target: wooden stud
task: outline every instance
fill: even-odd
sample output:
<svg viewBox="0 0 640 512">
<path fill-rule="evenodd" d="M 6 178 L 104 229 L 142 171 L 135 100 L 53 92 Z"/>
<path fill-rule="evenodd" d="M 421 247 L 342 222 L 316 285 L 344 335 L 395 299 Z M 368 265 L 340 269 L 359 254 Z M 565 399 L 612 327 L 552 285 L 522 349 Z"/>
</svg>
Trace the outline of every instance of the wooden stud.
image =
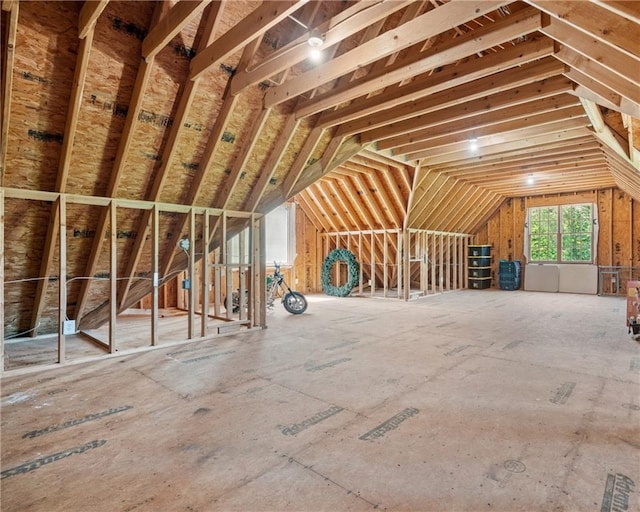
<svg viewBox="0 0 640 512">
<path fill-rule="evenodd" d="M 117 209 L 115 203 L 111 202 L 108 208 L 109 224 L 109 229 L 108 233 L 109 237 L 109 336 L 108 349 L 109 353 L 115 353 L 116 349 L 116 326 L 117 304 Z"/>
<path fill-rule="evenodd" d="M 97 20 L 107 5 L 109 0 L 86 0 L 84 3 L 79 16 L 78 27 L 78 37 L 83 40 L 95 26 Z"/>
<path fill-rule="evenodd" d="M 5 213 L 5 194 L 4 189 L 0 186 L 0 374 L 4 373 L 5 369 L 5 352 L 4 348 L 5 318 L 5 281 L 6 277 L 5 270 Z"/>
<path fill-rule="evenodd" d="M 189 281 L 188 298 L 188 339 L 193 339 L 195 336 L 195 317 L 196 295 L 195 263 L 196 241 L 195 214 L 195 210 L 191 209 L 188 219 L 189 219 L 189 240 L 190 244 L 188 254 L 188 277 Z M 206 243 L 205 239 L 202 243 Z"/>
<path fill-rule="evenodd" d="M 320 83 L 326 83 L 383 57 L 399 51 L 427 38 L 434 36 L 446 30 L 496 9 L 508 2 L 493 1 L 475 2 L 451 2 L 432 10 L 396 28 L 383 33 L 379 37 L 362 44 L 324 64 L 320 64 L 314 69 L 286 82 L 280 86 L 271 89 L 265 93 L 265 107 L 271 107 L 276 105 L 316 87 Z"/>
<path fill-rule="evenodd" d="M 5 174 L 11 112 L 12 94 L 15 54 L 15 50 L 17 35 L 19 4 L 17 1 L 11 5 L 9 17 L 7 24 L 7 35 L 4 60 L 2 96 L 2 127 L 0 147 L 0 186 L 4 186 L 4 178 Z"/>
<path fill-rule="evenodd" d="M 152 296 L 151 319 L 151 345 L 155 346 L 159 344 L 159 304 L 158 298 L 159 276 L 159 239 L 160 235 L 159 222 L 159 211 L 157 205 L 153 205 L 151 221 L 152 227 L 151 231 L 152 249 L 151 253 L 152 263 Z M 165 286 L 162 290 L 166 290 Z M 208 216 L 209 213 L 204 214 Z"/>
<path fill-rule="evenodd" d="M 210 272 L 209 265 L 210 247 L 208 241 L 210 237 L 210 218 L 209 213 L 205 211 L 203 214 L 202 229 L 202 295 L 201 318 L 201 323 L 200 336 L 203 337 L 207 336 L 210 301 Z"/>
<path fill-rule="evenodd" d="M 142 56 L 146 59 L 152 58 L 168 44 L 194 18 L 204 10 L 211 0 L 188 1 L 182 0 L 172 6 L 169 11 L 165 14 L 147 35 L 142 44 Z"/>
<path fill-rule="evenodd" d="M 205 72 L 218 64 L 231 55 L 245 46 L 251 41 L 257 38 L 276 25 L 282 20 L 303 6 L 309 0 L 283 0 L 276 2 L 265 2 L 201 52 L 194 57 L 191 62 L 189 79 L 195 79 Z"/>
<path fill-rule="evenodd" d="M 66 319 L 67 309 L 67 244 L 66 221 L 67 217 L 66 213 L 66 200 L 64 196 L 60 196 L 58 203 L 60 224 L 59 234 L 58 281 L 58 344 L 57 363 L 64 363 L 66 359 L 66 338 L 64 330 L 64 323 Z"/>
</svg>

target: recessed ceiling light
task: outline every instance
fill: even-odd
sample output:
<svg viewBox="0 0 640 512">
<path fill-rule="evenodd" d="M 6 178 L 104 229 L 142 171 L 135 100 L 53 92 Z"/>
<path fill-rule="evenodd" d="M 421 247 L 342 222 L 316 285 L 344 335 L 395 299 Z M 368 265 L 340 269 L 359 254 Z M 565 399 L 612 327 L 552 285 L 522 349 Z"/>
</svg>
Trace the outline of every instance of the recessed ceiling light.
<svg viewBox="0 0 640 512">
<path fill-rule="evenodd" d="M 535 183 L 535 179 L 533 175 L 534 174 L 529 174 L 527 178 L 527 184 L 529 185 L 533 185 Z"/>
<path fill-rule="evenodd" d="M 317 48 L 321 47 L 324 43 L 324 39 L 322 37 L 315 35 L 311 35 L 308 39 L 308 44 L 313 48 Z"/>
<path fill-rule="evenodd" d="M 477 138 L 473 138 L 469 140 L 469 146 L 472 151 L 474 151 L 478 149 L 478 140 Z"/>
</svg>

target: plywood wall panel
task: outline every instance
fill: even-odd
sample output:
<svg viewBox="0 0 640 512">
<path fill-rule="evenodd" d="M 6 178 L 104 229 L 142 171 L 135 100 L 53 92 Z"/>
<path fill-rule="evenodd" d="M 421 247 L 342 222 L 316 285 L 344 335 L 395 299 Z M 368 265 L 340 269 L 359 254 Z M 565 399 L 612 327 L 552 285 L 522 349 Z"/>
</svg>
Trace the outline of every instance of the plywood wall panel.
<svg viewBox="0 0 640 512">
<path fill-rule="evenodd" d="M 599 237 L 597 251 L 597 264 L 607 266 L 613 265 L 612 236 L 613 214 L 612 207 L 613 189 L 598 190 L 597 198 L 599 221 Z"/>
<path fill-rule="evenodd" d="M 597 249 L 597 263 L 606 267 L 610 265 L 623 266 L 633 265 L 640 266 L 640 204 L 620 189 L 606 189 L 582 194 L 568 194 L 548 195 L 543 197 L 515 198 L 505 201 L 497 212 L 482 226 L 474 233 L 474 243 L 493 245 L 494 268 L 499 257 L 506 259 L 510 253 L 513 259 L 526 263 L 524 255 L 524 224 L 526 220 L 526 208 L 533 206 L 561 204 L 595 201 L 598 207 L 599 227 L 599 235 Z M 512 248 L 505 251 L 503 246 L 505 238 L 513 241 Z M 605 287 L 610 287 L 610 283 L 605 282 Z"/>
<path fill-rule="evenodd" d="M 632 213 L 632 198 L 621 190 L 613 191 L 612 198 L 612 210 L 613 214 L 612 233 L 613 264 L 616 266 L 630 266 L 632 263 Z"/>
<path fill-rule="evenodd" d="M 13 335 L 28 330 L 39 274 L 43 248 L 42 243 L 46 236 L 48 222 L 52 204 L 47 202 L 6 199 L 5 204 L 5 225 L 4 229 L 5 239 L 5 265 L 4 269 L 5 289 L 5 336 Z M 57 277 L 50 281 L 57 285 Z M 57 317 L 51 321 L 57 326 Z"/>
<path fill-rule="evenodd" d="M 141 45 L 149 26 L 153 12 L 153 2 L 109 2 L 96 24 L 77 127 L 74 148 L 71 159 L 67 190 L 72 193 L 104 196 L 108 194 L 108 187 L 116 154 L 127 114 L 140 60 Z"/>
<path fill-rule="evenodd" d="M 77 29 L 77 19 L 81 6 L 80 2 L 21 2 L 19 12 L 12 88 L 11 119 L 8 138 L 7 163 L 3 179 L 3 186 L 54 191 L 65 126 L 67 109 L 78 48 Z"/>
</svg>

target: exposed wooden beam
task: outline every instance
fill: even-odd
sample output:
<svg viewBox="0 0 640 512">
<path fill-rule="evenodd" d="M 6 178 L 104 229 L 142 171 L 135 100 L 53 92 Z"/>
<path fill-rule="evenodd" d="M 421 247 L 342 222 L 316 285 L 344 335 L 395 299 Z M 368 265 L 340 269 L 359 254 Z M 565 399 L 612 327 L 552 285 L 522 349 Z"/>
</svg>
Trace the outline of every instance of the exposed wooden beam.
<svg viewBox="0 0 640 512">
<path fill-rule="evenodd" d="M 528 3 L 555 18 L 559 19 L 575 28 L 588 34 L 609 45 L 616 46 L 635 56 L 640 56 L 640 38 L 631 36 L 631 34 L 637 34 L 638 28 L 637 23 L 620 16 L 616 13 L 590 2 L 588 8 L 581 2 L 562 0 L 524 0 Z"/>
<path fill-rule="evenodd" d="M 303 171 L 311 154 L 315 149 L 321 138 L 324 130 L 315 126 L 307 137 L 301 149 L 298 153 L 294 161 L 285 178 L 282 189 L 283 191 L 283 199 L 294 196 L 292 192 L 295 185 Z"/>
<path fill-rule="evenodd" d="M 142 44 L 142 56 L 146 59 L 153 57 L 160 51 L 194 18 L 204 10 L 211 0 L 180 0 L 170 8 L 170 10 L 165 14 L 148 34 L 145 38 Z"/>
<path fill-rule="evenodd" d="M 396 104 L 392 107 L 343 124 L 337 129 L 337 134 L 348 135 L 385 126 L 392 122 L 396 122 L 431 112 L 442 110 L 502 92 L 507 91 L 562 74 L 567 66 L 550 56 L 538 61 L 525 64 L 520 67 L 503 71 L 451 89 L 447 89 L 413 101 L 403 102 L 404 98 L 396 100 Z"/>
<path fill-rule="evenodd" d="M 80 40 L 76 62 L 62 145 L 55 188 L 56 192 L 66 192 L 66 187 L 79 115 L 82 102 L 86 74 L 88 67 L 90 52 L 93 40 L 94 30 L 92 25 L 85 37 Z M 31 322 L 31 335 L 35 337 L 38 333 L 38 327 L 44 306 L 44 302 L 52 269 L 55 249 L 59 226 L 59 210 L 57 202 L 52 204 L 50 212 L 50 219 L 44 243 L 43 254 L 40 267 L 40 272 L 33 303 Z"/>
<path fill-rule="evenodd" d="M 570 94 L 564 94 L 541 99 L 534 99 L 528 102 L 498 110 L 480 114 L 450 122 L 446 122 L 380 141 L 379 146 L 387 148 L 393 148 L 393 154 L 405 154 L 425 146 L 426 141 L 463 133 L 467 133 L 467 139 L 476 138 L 482 131 L 495 126 L 528 118 L 534 113 L 541 114 L 560 111 L 580 105 L 579 100 Z"/>
<path fill-rule="evenodd" d="M 332 18 L 323 22 L 313 28 L 309 31 L 324 37 L 323 47 L 327 48 L 338 43 L 379 20 L 383 19 L 410 3 L 406 0 L 401 0 L 390 2 L 375 2 L 367 0 L 362 0 L 342 11 Z M 309 55 L 308 34 L 304 34 L 276 51 L 262 62 L 249 69 L 240 69 L 233 78 L 230 88 L 230 94 L 235 95 L 247 87 L 254 85 L 279 73 L 307 59 Z"/>
<path fill-rule="evenodd" d="M 586 126 L 590 123 L 585 115 L 584 111 L 580 105 L 558 110 L 552 110 L 548 112 L 535 113 L 528 116 L 490 125 L 480 128 L 473 128 L 468 130 L 430 138 L 423 141 L 399 148 L 408 158 L 412 158 L 415 153 L 431 150 L 435 153 L 444 153 L 448 149 L 454 147 L 468 147 L 470 139 L 475 138 L 478 146 L 482 147 L 486 144 L 491 144 L 491 140 L 507 139 L 509 133 L 517 130 L 518 133 L 540 131 L 545 132 L 547 125 L 561 126 L 563 121 L 567 122 L 579 118 L 583 118 L 580 124 Z"/>
<path fill-rule="evenodd" d="M 107 197 L 115 197 L 126 165 L 126 161 L 132 141 L 132 137 L 136 127 L 146 89 L 150 79 L 154 58 L 147 60 L 141 59 L 128 108 L 127 116 L 121 134 L 113 165 L 107 190 Z M 99 218 L 94 239 L 84 275 L 93 276 L 96 270 L 103 245 L 108 226 L 108 208 L 102 208 Z M 79 329 L 82 325 L 82 318 L 88 297 L 91 281 L 87 279 L 82 281 L 76 305 L 75 316 Z M 155 15 L 161 7 L 157 5 Z"/>
<path fill-rule="evenodd" d="M 602 7 L 639 25 L 640 25 L 640 5 L 636 2 L 625 0 L 591 0 L 595 3 Z"/>
<path fill-rule="evenodd" d="M 179 139 L 184 129 L 184 125 L 197 91 L 199 80 L 186 80 L 179 95 L 178 106 L 174 115 L 174 121 L 168 131 L 160 161 L 160 165 L 155 174 L 152 185 L 147 191 L 146 199 L 152 201 L 158 201 L 166 181 L 169 170 L 177 152 Z M 134 241 L 134 245 L 126 262 L 126 267 L 123 275 L 127 279 L 119 286 L 119 306 L 123 307 L 127 299 L 133 276 L 138 265 L 151 223 L 153 212 L 145 210 L 142 215 L 137 231 L 138 235 Z M 224 3 L 216 0 L 212 5 L 204 22 L 203 35 L 198 46 L 197 51 L 204 49 L 213 39 L 220 21 Z"/>
<path fill-rule="evenodd" d="M 78 29 L 78 36 L 80 39 L 84 39 L 92 28 L 94 28 L 97 20 L 107 5 L 109 0 L 86 0 L 84 3 L 79 16 Z"/>
<path fill-rule="evenodd" d="M 555 54 L 557 58 L 569 66 L 581 72 L 585 75 L 602 84 L 619 95 L 623 96 L 636 105 L 640 105 L 640 87 L 638 87 L 624 78 L 610 71 L 599 63 L 584 56 L 565 46 L 561 45 Z"/>
<path fill-rule="evenodd" d="M 420 75 L 406 84 L 390 88 L 382 93 L 366 98 L 357 99 L 350 104 L 332 111 L 326 111 L 321 114 L 319 124 L 326 127 L 343 123 L 372 114 L 384 109 L 393 108 L 399 102 L 408 102 L 471 82 L 480 78 L 542 58 L 553 54 L 553 43 L 547 38 L 537 38 L 517 45 L 508 46 L 505 50 L 474 58 L 467 62 L 452 64 L 433 74 L 429 73 Z"/>
<path fill-rule="evenodd" d="M 15 3 L 16 5 L 17 1 L 18 0 L 2 0 L 1 5 L 1 9 L 4 11 L 8 12 L 12 10 Z"/>
<path fill-rule="evenodd" d="M 328 82 L 379 59 L 408 47 L 418 42 L 441 33 L 458 25 L 492 11 L 510 2 L 505 1 L 487 0 L 485 1 L 450 2 L 410 21 L 399 27 L 385 32 L 378 37 L 351 50 L 316 68 L 267 91 L 265 95 L 265 106 L 273 106 L 310 90 L 319 84 Z"/>
<path fill-rule="evenodd" d="M 632 56 L 614 46 L 604 44 L 590 35 L 575 28 L 561 20 L 553 18 L 541 28 L 541 32 L 553 39 L 572 49 L 592 61 L 596 61 L 608 70 L 619 75 L 638 87 L 640 83 L 640 57 Z"/>
<path fill-rule="evenodd" d="M 564 93 L 572 90 L 573 83 L 564 77 L 556 77 L 526 85 L 455 106 L 442 110 L 438 110 L 396 122 L 390 122 L 385 126 L 371 130 L 365 131 L 361 134 L 362 143 L 367 143 L 411 132 L 427 126 L 432 126 L 442 123 L 471 117 L 489 110 L 493 111 L 528 102 L 536 99 L 540 99 Z"/>
<path fill-rule="evenodd" d="M 323 126 L 336 124 L 372 113 L 381 108 L 391 108 L 397 100 L 409 101 L 509 68 L 552 53 L 552 43 L 545 38 L 537 38 L 515 45 L 509 44 L 504 51 L 482 55 L 483 51 L 512 39 L 516 39 L 524 33 L 532 32 L 541 26 L 541 14 L 533 9 L 528 9 L 512 24 L 508 18 L 453 39 L 447 39 L 423 51 L 414 50 L 385 67 L 375 68 L 364 76 L 349 83 L 336 86 L 331 90 L 303 103 L 297 110 L 298 116 L 304 116 L 356 99 L 352 104 L 340 108 L 337 113 L 323 112 L 321 122 Z M 387 87 L 385 91 L 372 97 L 364 96 L 378 90 Z M 458 62 L 470 56 L 470 60 L 462 63 Z M 375 106 L 376 98 L 380 103 L 380 107 Z M 409 83 L 403 84 L 404 79 Z"/>
<path fill-rule="evenodd" d="M 213 206 L 225 209 L 229 204 L 233 196 L 234 191 L 244 171 L 244 168 L 256 144 L 259 140 L 259 135 L 266 122 L 272 110 L 267 108 L 258 112 L 257 118 L 253 121 L 240 150 L 232 165 L 230 173 L 214 199 Z"/>
<path fill-rule="evenodd" d="M 431 157 L 425 160 L 422 164 L 433 167 L 447 163 L 452 163 L 458 161 L 463 161 L 470 157 L 485 157 L 492 154 L 505 153 L 509 151 L 528 148 L 538 145 L 543 145 L 559 141 L 567 142 L 572 139 L 582 138 L 589 134 L 589 130 L 585 127 L 579 127 L 566 130 L 550 133 L 535 137 L 526 137 L 520 140 L 479 148 L 473 155 L 468 149 L 453 153 Z"/>
<path fill-rule="evenodd" d="M 286 1 L 266 1 L 235 25 L 219 38 L 192 59 L 190 69 L 190 79 L 194 79 L 213 67 L 263 34 L 291 14 L 303 6 L 309 0 L 288 0 Z"/>
<path fill-rule="evenodd" d="M 4 180 L 8 147 L 9 127 L 11 114 L 12 92 L 16 40 L 18 23 L 19 3 L 15 2 L 11 6 L 10 12 L 7 24 L 7 34 L 6 44 L 3 45 L 5 50 L 3 75 L 2 100 L 2 126 L 0 156 L 0 186 L 4 186 Z"/>
<path fill-rule="evenodd" d="M 244 209 L 253 212 L 255 211 L 264 195 L 265 191 L 276 171 L 285 153 L 285 149 L 291 141 L 298 127 L 300 121 L 292 114 L 287 116 L 285 124 L 274 145 L 269 155 L 263 164 L 259 174 L 258 180 L 252 188 L 250 195 L 246 201 Z"/>
<path fill-rule="evenodd" d="M 360 143 L 358 137 L 352 137 L 343 142 L 334 158 L 327 163 L 323 162 L 322 159 L 316 162 L 304 169 L 303 174 L 297 181 L 291 191 L 289 196 L 293 196 L 298 192 L 328 173 L 335 168 L 347 160 L 352 156 L 358 153 L 364 146 Z"/>
<path fill-rule="evenodd" d="M 630 156 L 627 152 L 628 148 L 623 147 L 620 142 L 615 136 L 612 131 L 607 125 L 598 106 L 594 103 L 585 99 L 580 99 L 585 111 L 585 112 L 589 118 L 594 131 L 597 137 L 606 145 L 626 160 L 628 160 L 631 164 Z"/>
<path fill-rule="evenodd" d="M 579 150 L 579 148 L 590 149 L 601 146 L 590 130 L 586 129 L 582 132 L 581 137 L 571 137 L 565 140 L 561 139 L 553 141 L 546 141 L 542 144 L 528 148 L 525 146 L 521 147 L 509 148 L 502 153 L 488 155 L 478 154 L 474 156 L 470 156 L 462 160 L 457 160 L 449 162 L 443 162 L 434 167 L 439 171 L 453 171 L 476 168 L 476 166 L 489 165 L 494 165 L 498 167 L 506 163 L 522 161 L 525 166 L 527 160 L 538 155 L 554 154 L 558 152 L 565 151 Z"/>
</svg>

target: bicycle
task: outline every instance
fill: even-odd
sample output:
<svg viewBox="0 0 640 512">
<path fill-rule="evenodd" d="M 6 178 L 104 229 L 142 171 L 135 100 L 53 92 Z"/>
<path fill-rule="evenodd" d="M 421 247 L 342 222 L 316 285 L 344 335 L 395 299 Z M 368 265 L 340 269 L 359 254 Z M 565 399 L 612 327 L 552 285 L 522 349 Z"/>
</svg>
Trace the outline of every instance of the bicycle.
<svg viewBox="0 0 640 512">
<path fill-rule="evenodd" d="M 269 311 L 273 309 L 276 298 L 280 298 L 285 309 L 292 314 L 301 314 L 306 311 L 308 304 L 305 296 L 301 293 L 292 290 L 286 282 L 283 275 L 280 270 L 280 265 L 274 261 L 274 271 L 272 275 L 268 275 L 266 279 L 266 306 Z M 240 311 L 240 296 L 239 291 L 234 291 L 232 295 L 232 302 L 233 312 L 236 313 Z M 225 307 L 227 307 L 227 300 L 225 297 L 224 302 Z M 245 297 L 248 297 L 248 291 L 245 291 Z"/>
</svg>

